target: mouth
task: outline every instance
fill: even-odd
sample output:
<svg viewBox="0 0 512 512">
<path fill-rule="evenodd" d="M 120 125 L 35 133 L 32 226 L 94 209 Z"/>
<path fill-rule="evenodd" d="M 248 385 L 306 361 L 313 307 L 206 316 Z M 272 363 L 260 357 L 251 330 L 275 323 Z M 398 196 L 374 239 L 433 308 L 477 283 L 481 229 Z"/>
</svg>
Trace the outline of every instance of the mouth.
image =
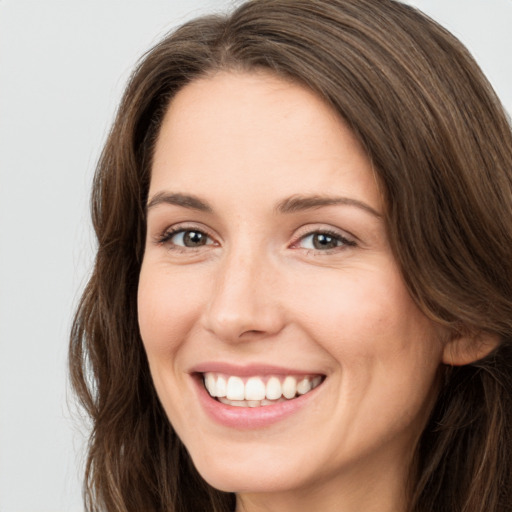
<svg viewBox="0 0 512 512">
<path fill-rule="evenodd" d="M 206 372 L 201 374 L 204 386 L 211 398 L 223 404 L 235 407 L 242 407 L 255 408 L 269 406 L 285 402 L 289 402 L 309 393 L 323 382 L 326 376 L 317 374 L 309 375 L 280 375 L 250 376 L 244 377 L 216 372 Z"/>
</svg>

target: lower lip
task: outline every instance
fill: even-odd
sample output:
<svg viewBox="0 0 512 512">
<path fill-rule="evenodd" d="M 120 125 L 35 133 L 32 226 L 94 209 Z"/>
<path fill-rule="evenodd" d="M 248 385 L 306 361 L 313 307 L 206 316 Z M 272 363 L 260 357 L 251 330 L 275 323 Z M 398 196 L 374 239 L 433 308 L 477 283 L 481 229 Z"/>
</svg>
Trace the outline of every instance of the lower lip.
<svg viewBox="0 0 512 512">
<path fill-rule="evenodd" d="M 308 404 L 317 393 L 322 384 L 309 392 L 294 399 L 270 405 L 257 407 L 240 407 L 227 405 L 220 402 L 210 396 L 203 384 L 202 378 L 194 378 L 200 402 L 208 416 L 216 422 L 224 426 L 237 429 L 255 429 L 267 427 L 284 419 L 296 413 Z"/>
</svg>

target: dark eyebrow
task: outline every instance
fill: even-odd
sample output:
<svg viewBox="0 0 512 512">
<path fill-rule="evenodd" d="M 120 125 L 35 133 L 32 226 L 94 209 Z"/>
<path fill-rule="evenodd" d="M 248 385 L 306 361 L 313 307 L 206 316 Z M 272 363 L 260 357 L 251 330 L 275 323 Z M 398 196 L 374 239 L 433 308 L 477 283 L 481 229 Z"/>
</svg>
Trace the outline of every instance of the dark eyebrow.
<svg viewBox="0 0 512 512">
<path fill-rule="evenodd" d="M 277 204 L 276 209 L 279 213 L 283 213 L 285 214 L 327 206 L 334 205 L 344 205 L 353 206 L 361 209 L 380 219 L 382 215 L 372 207 L 365 203 L 356 199 L 343 197 L 317 195 L 307 196 L 302 196 L 293 196 L 282 201 Z"/>
<path fill-rule="evenodd" d="M 305 196 L 296 195 L 285 199 L 279 202 L 275 208 L 278 213 L 285 214 L 328 206 L 335 205 L 345 205 L 357 207 L 369 213 L 378 218 L 382 218 L 381 214 L 367 204 L 356 199 L 344 197 L 323 196 L 319 195 Z M 209 213 L 213 212 L 212 208 L 204 201 L 193 195 L 178 193 L 159 192 L 153 196 L 147 205 L 146 209 L 148 210 L 160 204 L 170 204 Z"/>
<path fill-rule="evenodd" d="M 207 203 L 192 195 L 177 193 L 173 193 L 159 192 L 150 199 L 146 207 L 146 211 L 160 204 L 167 204 L 181 206 L 186 208 L 209 213 L 212 213 L 212 209 Z"/>
</svg>

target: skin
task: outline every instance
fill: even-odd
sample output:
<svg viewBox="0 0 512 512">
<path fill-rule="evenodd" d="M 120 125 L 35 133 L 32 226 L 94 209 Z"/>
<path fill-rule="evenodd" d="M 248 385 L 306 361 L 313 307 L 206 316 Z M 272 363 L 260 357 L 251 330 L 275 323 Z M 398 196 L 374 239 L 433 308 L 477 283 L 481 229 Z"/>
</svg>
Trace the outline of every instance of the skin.
<svg viewBox="0 0 512 512">
<path fill-rule="evenodd" d="M 398 512 L 405 509 L 406 484 L 414 448 L 435 398 L 438 371 L 444 355 L 446 334 L 417 308 L 408 293 L 387 239 L 382 199 L 370 161 L 349 129 L 323 101 L 308 90 L 265 73 L 221 73 L 190 83 L 175 96 L 164 119 L 155 150 L 149 194 L 146 247 L 140 277 L 138 301 L 140 328 L 156 389 L 171 423 L 187 448 L 200 474 L 214 487 L 237 493 L 237 511 L 359 511 Z M 189 369 L 208 360 L 238 364 L 277 364 L 327 376 L 309 404 L 283 420 L 263 428 L 236 430 L 211 421 L 200 404 Z M 279 213 L 275 205 L 297 196 L 342 197 L 350 201 Z M 163 194 L 193 195 L 209 206 L 209 212 L 154 199 Z M 184 247 L 183 233 L 165 237 L 170 228 L 203 232 L 205 245 Z M 315 245 L 312 234 L 328 231 L 335 240 L 327 249 Z"/>
</svg>

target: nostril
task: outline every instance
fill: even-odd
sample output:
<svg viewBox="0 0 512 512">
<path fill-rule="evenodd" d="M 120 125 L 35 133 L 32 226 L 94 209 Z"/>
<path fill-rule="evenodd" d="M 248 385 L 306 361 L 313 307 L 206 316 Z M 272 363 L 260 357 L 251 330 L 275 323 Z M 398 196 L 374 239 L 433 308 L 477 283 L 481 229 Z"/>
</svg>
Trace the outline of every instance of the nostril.
<svg viewBox="0 0 512 512">
<path fill-rule="evenodd" d="M 264 334 L 264 331 L 260 330 L 256 330 L 252 329 L 254 330 L 248 330 L 243 332 L 239 335 L 239 339 L 240 338 L 246 335 L 257 335 Z"/>
</svg>

